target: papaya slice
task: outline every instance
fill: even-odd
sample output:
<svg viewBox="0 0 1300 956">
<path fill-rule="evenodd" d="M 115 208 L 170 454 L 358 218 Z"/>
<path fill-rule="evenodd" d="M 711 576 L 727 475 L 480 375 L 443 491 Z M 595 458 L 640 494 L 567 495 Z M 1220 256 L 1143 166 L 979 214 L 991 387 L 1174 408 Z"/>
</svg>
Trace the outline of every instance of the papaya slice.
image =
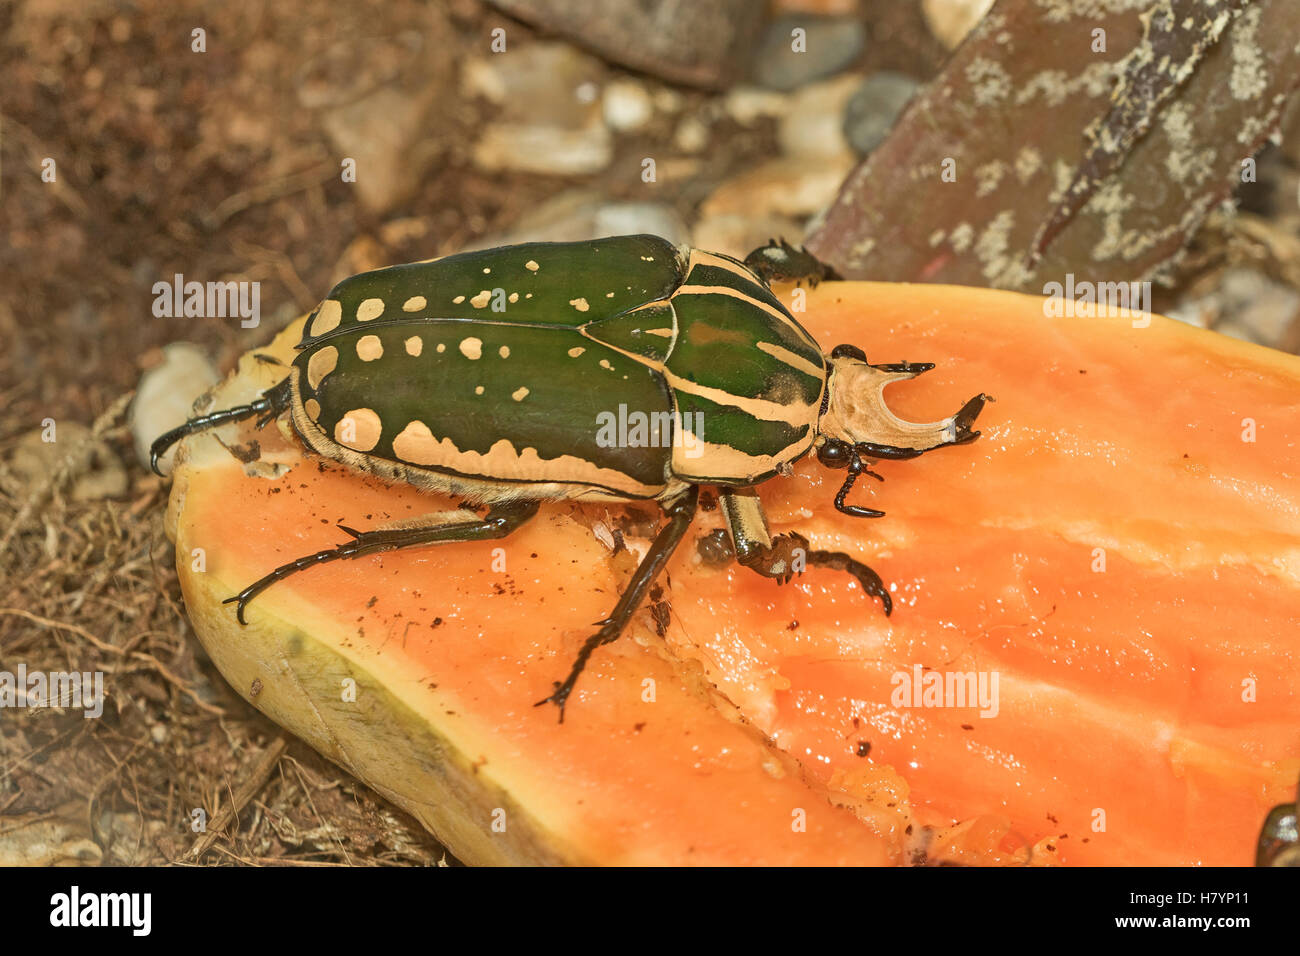
<svg viewBox="0 0 1300 956">
<path fill-rule="evenodd" d="M 658 520 L 650 507 L 555 504 L 503 541 L 410 549 L 314 567 L 277 583 L 249 603 L 245 627 L 223 601 L 276 566 L 345 541 L 337 524 L 364 530 L 458 505 L 305 456 L 285 425 L 238 423 L 188 438 L 177 454 L 168 518 L 189 617 L 222 675 L 258 708 L 420 819 L 467 863 L 728 864 L 890 864 L 940 859 L 974 863 L 1249 865 L 1268 808 L 1294 795 L 1300 746 L 1300 359 L 1152 316 L 1055 317 L 1033 296 L 956 287 L 838 282 L 784 295 L 825 348 L 853 342 L 874 362 L 936 361 L 937 369 L 886 392 L 893 409 L 907 420 L 937 420 L 980 391 L 991 395 L 976 442 L 874 467 L 884 481 L 860 481 L 853 496 L 887 515 L 870 521 L 838 514 L 832 502 L 843 476 L 809 459 L 759 489 L 774 532 L 799 531 L 817 548 L 846 551 L 873 565 L 890 587 L 896 611 L 887 619 L 850 577 L 816 567 L 784 587 L 709 556 L 721 513 L 704 510 L 629 632 L 594 655 L 560 724 L 543 699 L 616 598 Z M 208 400 L 208 410 L 249 402 L 285 371 L 249 355 Z M 301 319 L 259 353 L 289 362 Z"/>
</svg>

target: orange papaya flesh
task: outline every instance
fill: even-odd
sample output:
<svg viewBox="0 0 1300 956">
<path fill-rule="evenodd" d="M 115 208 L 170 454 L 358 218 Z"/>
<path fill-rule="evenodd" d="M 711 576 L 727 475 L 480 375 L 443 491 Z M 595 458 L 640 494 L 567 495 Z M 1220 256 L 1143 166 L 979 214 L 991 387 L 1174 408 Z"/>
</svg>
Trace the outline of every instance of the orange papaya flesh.
<svg viewBox="0 0 1300 956">
<path fill-rule="evenodd" d="M 977 442 L 875 467 L 885 481 L 860 480 L 852 499 L 888 512 L 874 521 L 840 515 L 831 502 L 843 476 L 807 460 L 759 489 L 774 532 L 800 530 L 816 548 L 841 549 L 870 563 L 891 587 L 896 611 L 887 619 L 847 576 L 816 567 L 784 588 L 737 567 L 703 563 L 693 543 L 721 523 L 718 511 L 704 512 L 661 583 L 671 616 L 661 639 L 644 611 L 622 640 L 596 652 L 560 725 L 551 707 L 536 708 L 628 577 L 629 555 L 612 558 L 592 526 L 619 520 L 620 507 L 548 504 L 534 522 L 505 541 L 414 549 L 313 568 L 275 585 L 251 602 L 246 629 L 218 602 L 280 563 L 341 542 L 335 522 L 363 529 L 454 504 L 303 458 L 293 442 L 245 424 L 188 440 L 179 456 L 169 518 L 190 617 L 217 666 L 254 704 L 417 815 L 470 862 L 886 863 L 912 860 L 918 833 L 930 833 L 930 852 L 971 863 L 1248 864 L 1267 808 L 1289 797 L 1300 765 L 1300 360 L 1160 319 L 1047 317 L 1039 298 L 954 287 L 830 282 L 809 293 L 801 320 L 826 348 L 850 341 L 878 362 L 936 361 L 938 368 L 887 393 L 902 418 L 935 420 L 978 392 L 991 394 Z M 916 674 L 983 676 L 994 706 L 930 706 L 897 696 Z M 276 372 L 247 358 L 212 406 L 236 404 L 273 382 Z M 261 461 L 243 466 L 222 447 L 259 435 Z M 342 674 L 366 688 L 362 701 L 338 701 Z M 205 570 L 193 571 L 192 549 L 203 548 Z M 272 348 L 290 354 L 292 328 Z"/>
</svg>

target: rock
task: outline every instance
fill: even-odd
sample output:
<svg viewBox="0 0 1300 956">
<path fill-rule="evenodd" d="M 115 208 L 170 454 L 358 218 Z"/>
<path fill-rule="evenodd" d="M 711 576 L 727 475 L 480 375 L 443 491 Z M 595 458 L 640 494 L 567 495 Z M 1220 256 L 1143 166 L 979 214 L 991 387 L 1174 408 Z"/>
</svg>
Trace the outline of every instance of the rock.
<svg viewBox="0 0 1300 956">
<path fill-rule="evenodd" d="M 164 346 L 162 363 L 144 373 L 129 412 L 129 421 L 137 458 L 144 467 L 149 466 L 149 447 L 158 436 L 188 420 L 193 414 L 193 405 L 200 396 L 221 379 L 205 353 L 195 344 L 180 342 Z M 169 464 L 174 450 L 161 459 Z"/>
<path fill-rule="evenodd" d="M 789 111 L 789 97 L 785 94 L 750 86 L 739 86 L 729 91 L 724 100 L 725 113 L 739 124 L 748 127 L 764 118 L 785 116 Z"/>
<path fill-rule="evenodd" d="M 555 175 L 583 175 L 602 170 L 612 159 L 612 139 L 603 119 L 599 91 L 606 75 L 602 63 L 561 43 L 534 43 L 506 53 L 485 56 L 469 61 L 464 72 L 464 92 L 483 97 L 500 106 L 499 114 L 486 128 L 473 149 L 476 164 L 487 170 L 510 170 Z"/>
<path fill-rule="evenodd" d="M 609 202 L 600 193 L 590 190 L 574 190 L 548 200 L 518 220 L 509 232 L 486 236 L 467 247 L 466 251 L 522 242 L 541 241 L 581 241 L 605 236 L 644 233 L 658 235 L 675 243 L 686 242 L 689 237 L 688 229 L 676 211 L 664 204 L 649 202 Z"/>
<path fill-rule="evenodd" d="M 768 161 L 722 184 L 701 206 L 701 218 L 729 215 L 751 215 L 759 218 L 772 217 L 796 220 L 806 218 L 823 210 L 836 196 L 841 184 L 854 162 L 852 155 L 846 152 L 834 156 L 828 156 L 815 163 L 795 156 Z"/>
<path fill-rule="evenodd" d="M 329 110 L 322 117 L 323 126 L 339 154 L 340 160 L 351 159 L 355 161 L 355 187 L 363 204 L 375 213 L 384 213 L 411 197 L 422 181 L 437 152 L 416 150 L 412 148 L 428 128 L 429 99 L 414 97 L 396 88 L 383 88 L 368 95 L 359 101 Z"/>
<path fill-rule="evenodd" d="M 862 156 L 869 153 L 884 141 L 902 111 L 920 86 L 917 81 L 904 75 L 883 70 L 867 78 L 848 101 L 843 120 L 844 135 L 853 149 Z"/>
<path fill-rule="evenodd" d="M 750 0 L 650 0 L 603 0 L 597 5 L 588 0 L 491 0 L 498 7 L 540 29 L 543 34 L 564 36 L 612 61 L 672 82 L 721 89 L 730 85 L 752 46 L 764 14 L 763 5 Z"/>
<path fill-rule="evenodd" d="M 1300 295 L 1292 288 L 1251 269 L 1235 268 L 1225 272 L 1219 288 L 1213 296 L 1217 301 L 1217 319 L 1210 322 L 1211 327 L 1226 335 L 1272 347 L 1279 346 L 1300 309 Z"/>
<path fill-rule="evenodd" d="M 934 35 L 948 50 L 955 49 L 993 6 L 994 0 L 922 0 L 922 11 L 927 24 Z"/>
<path fill-rule="evenodd" d="M 579 176 L 597 172 L 607 167 L 612 158 L 612 143 L 608 128 L 599 119 L 584 129 L 570 130 L 552 126 L 517 126 L 497 124 L 490 125 L 474 148 L 474 161 L 483 169 L 493 171 L 510 170 L 556 176 Z"/>
<path fill-rule="evenodd" d="M 753 78 L 760 86 L 781 91 L 791 91 L 810 82 L 838 73 L 854 61 L 863 49 L 866 33 L 864 25 L 855 19 L 809 15 L 785 15 L 774 19 L 764 31 L 753 60 Z M 796 38 L 795 30 L 803 30 L 802 37 Z M 796 50 L 795 43 L 800 43 L 801 50 Z"/>
<path fill-rule="evenodd" d="M 76 501 L 89 501 L 107 497 L 120 497 L 126 493 L 128 486 L 127 473 L 119 458 L 105 442 L 91 441 L 91 428 L 73 421 L 57 421 L 52 425 L 54 441 L 45 441 L 49 431 L 45 426 L 22 435 L 15 446 L 8 464 L 15 477 L 28 489 L 39 487 L 49 480 L 71 454 L 69 498 Z"/>
<path fill-rule="evenodd" d="M 613 130 L 621 132 L 631 132 L 643 128 L 653 116 L 654 104 L 652 97 L 641 84 L 631 80 L 615 80 L 606 87 L 602 100 L 602 110 L 605 123 Z"/>
<path fill-rule="evenodd" d="M 849 75 L 804 87 L 789 97 L 787 110 L 779 122 L 778 139 L 785 154 L 817 160 L 849 153 L 849 144 L 845 137 L 844 118 L 849 101 L 861 84 L 860 77 Z"/>
<path fill-rule="evenodd" d="M 686 153 L 699 153 L 707 147 L 710 137 L 709 127 L 696 116 L 685 116 L 679 124 L 675 132 L 673 141 L 676 148 Z"/>
</svg>

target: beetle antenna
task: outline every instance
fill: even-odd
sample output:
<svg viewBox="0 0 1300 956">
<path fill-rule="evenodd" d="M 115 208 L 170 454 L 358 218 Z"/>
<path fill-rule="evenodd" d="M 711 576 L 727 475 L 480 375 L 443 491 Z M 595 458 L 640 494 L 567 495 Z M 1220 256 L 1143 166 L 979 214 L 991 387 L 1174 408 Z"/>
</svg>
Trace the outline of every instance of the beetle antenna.
<svg viewBox="0 0 1300 956">
<path fill-rule="evenodd" d="M 208 414 L 190 420 L 158 437 L 152 444 L 150 450 L 150 465 L 155 474 L 162 476 L 159 466 L 159 459 L 174 444 L 189 435 L 231 422 L 245 419 L 260 414 L 257 425 L 259 429 L 289 406 L 291 392 L 288 378 L 267 391 L 255 402 Z"/>
</svg>

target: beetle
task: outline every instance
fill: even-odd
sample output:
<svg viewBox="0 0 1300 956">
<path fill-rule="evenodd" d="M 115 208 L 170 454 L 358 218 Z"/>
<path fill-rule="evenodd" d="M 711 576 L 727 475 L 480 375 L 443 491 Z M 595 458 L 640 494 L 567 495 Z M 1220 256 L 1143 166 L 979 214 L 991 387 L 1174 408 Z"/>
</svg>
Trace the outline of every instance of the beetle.
<svg viewBox="0 0 1300 956">
<path fill-rule="evenodd" d="M 715 486 L 737 561 L 782 584 L 811 564 L 848 572 L 891 613 L 893 600 L 876 571 L 846 554 L 812 549 L 798 533 L 771 534 L 755 489 L 811 452 L 827 468 L 847 470 L 834 506 L 850 517 L 880 517 L 884 512 L 846 501 L 856 481 L 876 459 L 907 459 L 979 436 L 971 427 L 988 396 L 978 394 L 948 419 L 922 425 L 898 419 L 883 400 L 883 387 L 934 368 L 932 363 L 873 364 L 852 344 L 825 352 L 770 290 L 773 279 L 815 282 L 837 276 L 808 252 L 774 240 L 742 261 L 645 234 L 586 241 L 505 246 L 366 272 L 341 281 L 309 316 L 287 376 L 251 403 L 194 418 L 153 442 L 152 465 L 178 439 L 203 429 L 259 415 L 258 428 L 287 411 L 306 449 L 358 471 L 462 498 L 486 511 L 482 517 L 432 515 L 414 525 L 359 531 L 339 526 L 352 540 L 277 568 L 229 599 L 241 624 L 249 601 L 278 580 L 321 563 L 417 545 L 506 537 L 535 515 L 544 500 L 656 502 L 667 518 L 615 606 L 579 651 L 567 677 L 542 701 L 563 708 L 594 649 L 619 637 L 692 523 L 702 486 Z"/>
</svg>

